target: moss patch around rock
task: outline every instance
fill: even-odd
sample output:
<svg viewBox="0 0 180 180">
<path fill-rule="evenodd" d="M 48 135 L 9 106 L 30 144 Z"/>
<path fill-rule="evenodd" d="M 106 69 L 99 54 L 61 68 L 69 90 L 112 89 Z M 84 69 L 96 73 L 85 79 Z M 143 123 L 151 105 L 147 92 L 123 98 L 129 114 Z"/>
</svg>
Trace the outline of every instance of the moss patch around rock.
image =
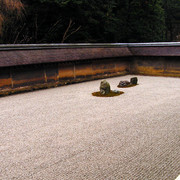
<svg viewBox="0 0 180 180">
<path fill-rule="evenodd" d="M 124 93 L 125 92 L 119 91 L 120 92 L 115 92 L 111 90 L 110 93 L 102 95 L 100 92 L 100 91 L 92 93 L 93 96 L 100 97 L 111 97 L 118 96 Z"/>
</svg>

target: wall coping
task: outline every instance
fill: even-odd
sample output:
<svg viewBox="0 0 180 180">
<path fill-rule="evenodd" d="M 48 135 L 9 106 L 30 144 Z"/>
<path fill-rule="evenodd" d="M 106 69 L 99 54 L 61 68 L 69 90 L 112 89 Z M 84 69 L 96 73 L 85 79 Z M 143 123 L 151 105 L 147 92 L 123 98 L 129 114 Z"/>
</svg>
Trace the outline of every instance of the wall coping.
<svg viewBox="0 0 180 180">
<path fill-rule="evenodd" d="M 27 50 L 46 49 L 59 49 L 64 48 L 68 49 L 77 48 L 112 48 L 129 47 L 127 48 L 136 47 L 169 47 L 176 46 L 180 47 L 180 42 L 154 42 L 150 43 L 65 43 L 57 44 L 59 43 L 49 44 L 0 44 L 0 51 L 11 50 Z"/>
<path fill-rule="evenodd" d="M 111 58 L 127 57 L 144 56 L 155 56 L 164 57 L 175 56 L 180 57 L 180 42 L 153 42 L 151 43 L 89 43 L 67 44 L 0 44 L 0 67 L 4 67 L 24 65 L 61 62 L 73 61 L 86 60 L 91 60 Z"/>
</svg>

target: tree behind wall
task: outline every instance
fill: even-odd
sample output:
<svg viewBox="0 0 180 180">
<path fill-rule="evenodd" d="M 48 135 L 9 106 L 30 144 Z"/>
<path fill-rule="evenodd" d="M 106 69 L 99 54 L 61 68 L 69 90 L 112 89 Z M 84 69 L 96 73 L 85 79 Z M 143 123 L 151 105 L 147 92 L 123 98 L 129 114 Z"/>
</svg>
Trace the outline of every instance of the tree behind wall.
<svg viewBox="0 0 180 180">
<path fill-rule="evenodd" d="M 165 15 L 166 29 L 166 39 L 169 41 L 176 41 L 176 40 L 180 41 L 180 1 L 178 0 L 163 0 L 163 7 L 165 11 Z"/>
<path fill-rule="evenodd" d="M 165 36 L 165 26 L 164 11 L 162 7 L 162 1 L 160 0 L 128 0 L 127 8 L 126 13 L 127 11 L 126 18 L 127 22 L 126 27 L 126 41 L 129 42 L 148 42 L 159 41 L 163 41 Z"/>
<path fill-rule="evenodd" d="M 10 36 L 8 27 L 13 26 L 13 28 L 16 28 L 13 25 L 17 19 L 19 19 L 21 17 L 23 8 L 23 4 L 22 4 L 21 0 L 1 0 L 0 3 L 0 37 L 1 37 L 0 41 L 8 43 L 7 39 L 6 41 L 6 36 Z M 16 29 L 12 29 L 14 30 Z"/>
<path fill-rule="evenodd" d="M 23 4 L 25 5 L 26 13 L 25 18 L 21 21 L 7 21 L 6 26 L 4 26 L 4 31 L 6 35 L 3 38 L 3 42 L 8 43 L 59 43 L 63 42 L 67 43 L 86 42 L 139 42 L 160 41 L 164 40 L 165 25 L 164 22 L 164 11 L 162 8 L 161 0 L 110 0 L 98 0 L 100 1 L 92 0 L 22 0 Z M 11 34 L 11 36 L 7 35 Z"/>
</svg>

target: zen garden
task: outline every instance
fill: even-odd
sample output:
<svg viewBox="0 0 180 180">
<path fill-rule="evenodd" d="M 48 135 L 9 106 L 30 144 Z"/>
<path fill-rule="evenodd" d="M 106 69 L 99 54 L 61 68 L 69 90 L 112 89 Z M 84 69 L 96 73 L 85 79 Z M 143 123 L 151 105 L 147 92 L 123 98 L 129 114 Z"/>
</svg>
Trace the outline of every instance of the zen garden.
<svg viewBox="0 0 180 180">
<path fill-rule="evenodd" d="M 180 32 L 180 0 L 174 0 L 85 0 L 0 0 L 0 180 L 135 180 L 180 180 Z"/>
</svg>

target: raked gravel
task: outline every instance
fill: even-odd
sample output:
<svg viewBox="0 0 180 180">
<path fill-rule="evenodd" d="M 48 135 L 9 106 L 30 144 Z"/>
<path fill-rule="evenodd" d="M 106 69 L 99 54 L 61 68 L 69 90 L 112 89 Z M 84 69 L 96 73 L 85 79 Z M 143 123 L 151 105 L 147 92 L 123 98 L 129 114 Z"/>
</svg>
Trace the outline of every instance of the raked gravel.
<svg viewBox="0 0 180 180">
<path fill-rule="evenodd" d="M 120 89 L 117 86 L 121 80 L 130 80 L 133 75 L 124 76 L 106 79 L 111 84 L 111 89 L 118 89 L 124 91 L 123 95 L 105 98 L 92 96 L 91 93 L 99 90 L 100 80 L 87 82 L 27 93 L 9 96 L 0 98 L 0 180 L 9 180 L 13 179 L 18 180 L 174 180 L 180 173 L 180 78 L 137 76 L 140 84 L 136 87 Z"/>
</svg>

